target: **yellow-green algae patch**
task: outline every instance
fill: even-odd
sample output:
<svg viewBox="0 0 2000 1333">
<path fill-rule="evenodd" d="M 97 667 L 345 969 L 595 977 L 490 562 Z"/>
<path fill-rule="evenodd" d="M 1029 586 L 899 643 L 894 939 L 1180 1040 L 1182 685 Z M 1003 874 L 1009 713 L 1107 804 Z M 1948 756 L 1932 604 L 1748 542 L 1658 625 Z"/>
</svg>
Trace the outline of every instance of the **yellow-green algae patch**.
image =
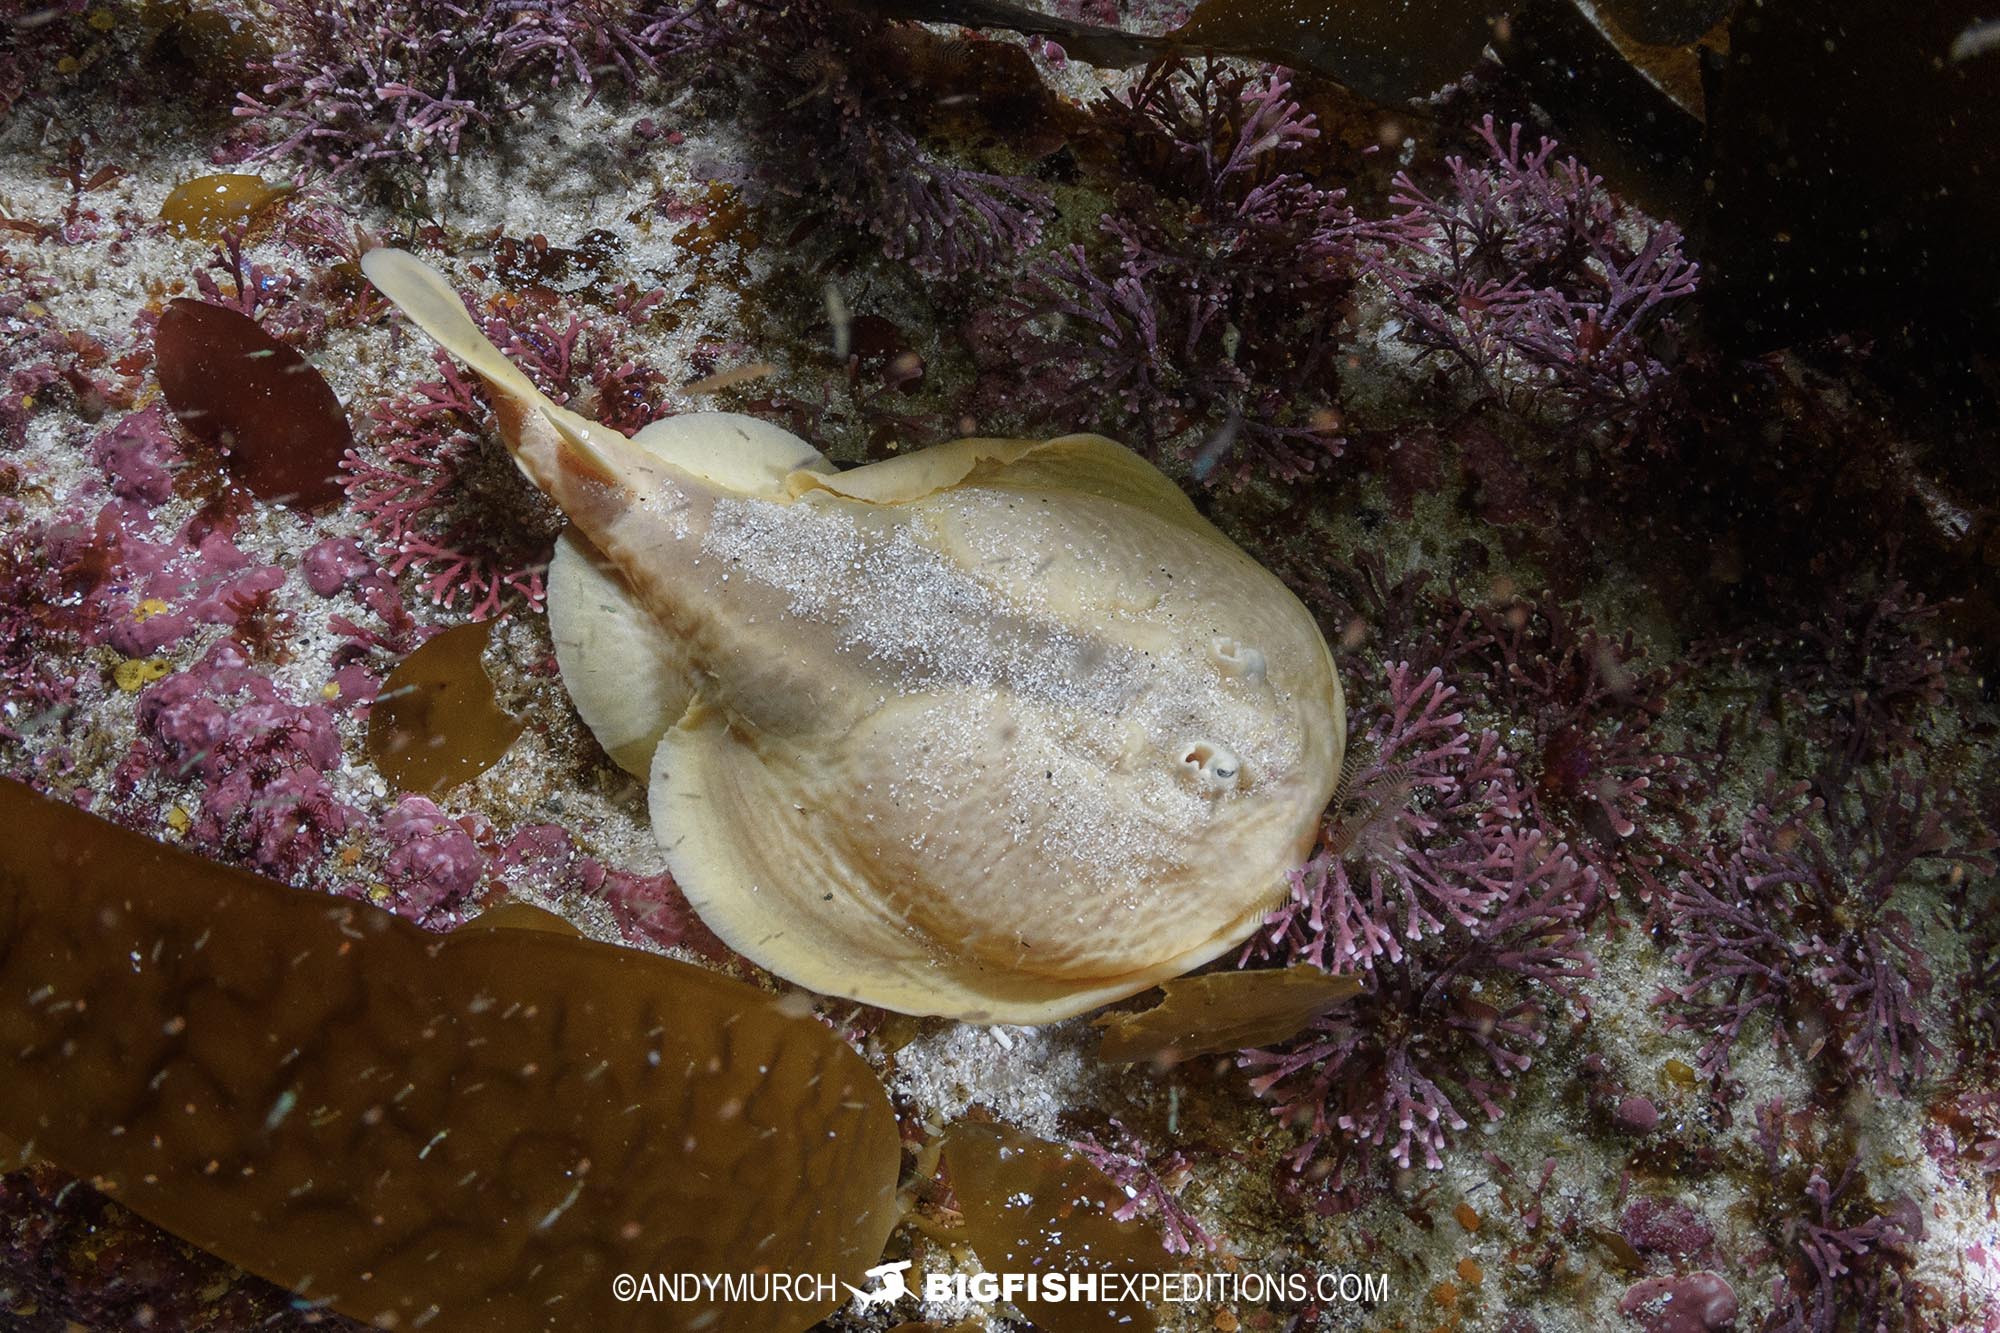
<svg viewBox="0 0 2000 1333">
<path fill-rule="evenodd" d="M 221 173 L 198 176 L 176 186 L 163 201 L 158 216 L 181 234 L 205 241 L 219 241 L 228 227 L 244 225 L 291 192 L 291 186 L 263 181 L 262 177 L 240 173 Z"/>
<path fill-rule="evenodd" d="M 546 930 L 470 929 L 440 937 L 363 904 L 298 891 L 161 846 L 6 781 L 0 788 L 0 1052 L 0 1130 L 153 1221 L 310 1299 L 389 1329 L 802 1331 L 835 1306 L 831 1298 L 779 1304 L 618 1301 L 614 1275 L 779 1272 L 859 1278 L 880 1254 L 896 1215 L 897 1134 L 886 1094 L 864 1062 L 817 1021 L 757 989 L 672 961 Z"/>
</svg>

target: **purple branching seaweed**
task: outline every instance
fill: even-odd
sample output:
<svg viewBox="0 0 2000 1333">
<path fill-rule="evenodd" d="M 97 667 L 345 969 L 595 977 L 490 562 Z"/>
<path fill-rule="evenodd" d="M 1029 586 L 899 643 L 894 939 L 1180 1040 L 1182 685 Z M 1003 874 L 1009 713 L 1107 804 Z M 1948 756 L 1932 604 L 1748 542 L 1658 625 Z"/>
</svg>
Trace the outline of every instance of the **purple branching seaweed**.
<svg viewBox="0 0 2000 1333">
<path fill-rule="evenodd" d="M 1786 696 L 1805 718 L 1808 729 L 1850 765 L 1907 753 L 1917 744 L 1917 721 L 1943 701 L 1951 680 L 1969 670 L 1969 652 L 1940 640 L 1937 623 L 1940 608 L 1891 573 L 1878 588 L 1866 591 L 1843 587 L 1830 596 L 1822 615 L 1799 625 L 1796 635 L 1774 636 L 1767 645 L 1752 645 L 1755 655 L 1769 660 L 1780 673 Z"/>
<path fill-rule="evenodd" d="M 1363 554 L 1343 569 L 1286 568 L 1287 578 L 1383 657 L 1437 667 L 1463 713 L 1509 737 L 1512 788 L 1523 812 L 1595 872 L 1599 889 L 1608 897 L 1622 888 L 1647 902 L 1659 897 L 1659 868 L 1685 839 L 1690 794 L 1698 789 L 1698 766 L 1666 744 L 1657 733 L 1682 672 L 1645 666 L 1632 634 L 1616 636 L 1598 630 L 1583 611 L 1547 595 L 1471 604 L 1420 570 L 1392 579 L 1379 557 Z"/>
<path fill-rule="evenodd" d="M 1784 883 L 1777 848 L 1794 836 L 1783 815 L 1775 813 L 1770 802 L 1755 806 L 1732 847 L 1710 844 L 1698 866 L 1681 873 L 1668 888 L 1667 911 L 1681 945 L 1673 961 L 1687 973 L 1688 981 L 1661 992 L 1654 1003 L 1672 1006 L 1667 1027 L 1706 1034 L 1697 1061 L 1700 1072 L 1720 1088 L 1727 1083 L 1733 1050 L 1750 1018 L 1766 1012 L 1775 1020 L 1785 1009 L 1801 974 L 1803 946 L 1793 937 L 1793 903 L 1779 888 Z M 1792 789 L 1773 798 L 1780 806 L 1797 799 L 1803 789 Z"/>
<path fill-rule="evenodd" d="M 102 639 L 109 630 L 111 611 L 104 601 L 91 595 L 104 577 L 103 560 L 92 555 L 93 527 L 78 521 L 18 525 L 9 521 L 0 532 L 0 743 L 18 743 L 31 734 L 62 725 L 87 684 L 61 665 L 64 657 Z"/>
<path fill-rule="evenodd" d="M 295 272 L 270 270 L 246 256 L 242 228 L 226 228 L 208 263 L 195 274 L 196 287 L 203 300 L 235 310 L 259 323 L 266 331 L 300 349 L 309 349 L 323 339 L 328 325 L 326 314 L 315 301 L 302 300 L 307 285 Z"/>
<path fill-rule="evenodd" d="M 924 125 L 905 123 L 899 108 L 925 101 L 910 97 L 908 56 L 894 47 L 881 20 L 816 0 L 799 0 L 783 6 L 743 5 L 749 31 L 735 46 L 747 54 L 756 92 L 746 109 L 765 128 L 757 136 L 771 155 L 756 170 L 762 187 L 869 234 L 887 255 L 930 277 L 948 277 L 983 271 L 1038 242 L 1052 203 L 1046 191 L 1031 180 L 952 162 L 924 146 Z"/>
<path fill-rule="evenodd" d="M 1467 692 L 1505 717 L 1514 735 L 1527 736 L 1523 796 L 1545 824 L 1569 829 L 1577 856 L 1596 870 L 1607 893 L 1627 884 L 1644 901 L 1658 894 L 1656 872 L 1674 839 L 1664 837 L 1657 815 L 1676 811 L 1686 778 L 1676 757 L 1664 751 L 1653 731 L 1677 676 L 1669 670 L 1643 670 L 1631 634 L 1615 639 L 1599 633 L 1581 611 L 1546 597 L 1479 608 L 1475 614 L 1481 632 L 1460 638 L 1457 668 L 1478 678 Z"/>
<path fill-rule="evenodd" d="M 1915 1304 L 1918 1289 L 1906 1279 L 1911 1247 L 1925 1235 L 1922 1209 L 1906 1197 L 1879 1203 L 1870 1198 L 1853 1157 L 1837 1166 L 1825 1160 L 1832 1146 L 1814 1142 L 1808 1127 L 1776 1101 L 1758 1106 L 1756 1138 L 1772 1182 L 1768 1196 L 1773 1208 L 1765 1223 L 1782 1273 L 1771 1283 L 1771 1308 L 1760 1326 L 1760 1333 L 1830 1333 L 1843 1328 L 1887 1331 L 1922 1327 Z"/>
<path fill-rule="evenodd" d="M 100 35 L 83 19 L 89 8 L 87 0 L 55 0 L 51 3 L 32 3 L 28 0 L 11 0 L 0 7 L 0 116 L 6 116 L 22 98 L 46 86 L 68 58 L 74 60 L 92 38 Z"/>
<path fill-rule="evenodd" d="M 1114 1219 L 1126 1222 L 1145 1215 L 1157 1219 L 1165 1248 L 1171 1254 L 1215 1251 L 1219 1244 L 1179 1201 L 1179 1193 L 1191 1176 L 1191 1159 L 1179 1152 L 1156 1153 L 1115 1118 L 1109 1123 L 1117 1138 L 1111 1146 L 1090 1137 L 1072 1141 L 1070 1146 L 1117 1185 L 1128 1197 L 1113 1213 Z"/>
<path fill-rule="evenodd" d="M 262 156 L 294 155 L 324 166 L 335 175 L 372 166 L 419 163 L 437 152 L 455 156 L 467 133 L 490 126 L 519 108 L 526 97 L 513 89 L 572 80 L 591 88 L 612 74 L 629 81 L 656 70 L 661 60 L 707 41 L 709 7 L 654 0 L 482 0 L 467 7 L 445 0 L 273 0 L 281 46 L 253 68 L 265 79 L 257 94 L 240 93 L 236 114 L 257 120 L 268 136 Z"/>
<path fill-rule="evenodd" d="M 1026 356 L 1052 385 L 1052 412 L 1087 410 L 1156 451 L 1191 428 L 1202 434 L 1185 454 L 1197 479 L 1221 478 L 1237 485 L 1260 473 L 1290 481 L 1319 469 L 1342 450 L 1336 368 L 1339 329 L 1355 279 L 1357 224 L 1340 191 L 1325 191 L 1287 164 L 1320 131 L 1292 97 L 1283 71 L 1256 79 L 1209 64 L 1196 73 L 1177 60 L 1155 68 L 1123 99 L 1102 107 L 1110 132 L 1151 154 L 1134 197 L 1102 225 L 1110 246 L 1101 258 L 1076 245 L 1037 266 L 1017 309 L 1022 321 L 1012 334 L 1041 344 Z"/>
<path fill-rule="evenodd" d="M 476 619 L 495 615 L 505 595 L 517 594 L 538 608 L 542 595 L 543 542 L 553 533 L 519 531 L 521 525 L 482 523 L 464 509 L 465 475 L 498 472 L 486 455 L 498 448 L 483 437 L 490 413 L 483 390 L 448 355 L 437 353 L 440 377 L 371 410 L 375 427 L 367 444 L 349 451 L 342 464 L 349 505 L 361 516 L 362 526 L 379 541 L 393 575 L 415 567 L 422 573 L 421 587 L 434 604 L 453 606 L 463 599 Z"/>
<path fill-rule="evenodd" d="M 1917 880 L 1992 873 L 1990 837 L 1959 831 L 1964 813 L 1942 792 L 1897 771 L 1883 780 L 1852 776 L 1837 788 L 1825 783 L 1771 789 L 1736 832 L 1715 840 L 1668 888 L 1665 917 L 1679 946 L 1673 958 L 1688 980 L 1663 990 L 1654 1002 L 1668 1008 L 1668 1027 L 1705 1034 L 1698 1065 L 1726 1100 L 1732 1053 L 1751 1019 L 1762 1014 L 1772 1022 L 1773 1040 L 1822 1018 L 1838 1039 L 1827 1044 L 1884 1096 L 1923 1078 L 1938 1049 L 1923 1030 L 1921 1004 L 1933 984 L 1905 914 L 1893 905 L 1898 892 Z"/>
<path fill-rule="evenodd" d="M 1022 252 L 1040 240 L 1048 198 L 1041 189 L 1019 178 L 926 160 L 914 137 L 887 128 L 872 134 L 882 185 L 872 203 L 861 210 L 859 220 L 881 240 L 885 256 L 906 261 L 921 274 L 944 276 L 989 269 L 1001 258 Z"/>
<path fill-rule="evenodd" d="M 1509 1080 L 1527 1068 L 1543 1038 L 1544 1001 L 1582 1002 L 1575 985 L 1595 967 L 1583 937 L 1583 921 L 1597 895 L 1596 876 L 1529 819 L 1509 757 L 1491 733 L 1470 733 L 1438 667 L 1419 675 L 1405 663 L 1386 668 L 1381 712 L 1366 723 L 1353 775 L 1330 808 L 1319 849 L 1292 881 L 1292 894 L 1246 949 L 1243 961 L 1301 962 L 1363 975 L 1364 993 L 1282 1048 L 1242 1053 L 1254 1090 L 1303 1135 L 1289 1161 L 1300 1172 L 1345 1141 L 1381 1149 L 1397 1165 L 1438 1167 L 1452 1136 L 1468 1127 L 1468 1109 L 1498 1120 Z"/>
<path fill-rule="evenodd" d="M 1289 1161 L 1301 1173 L 1325 1152 L 1338 1157 L 1346 1141 L 1382 1150 L 1399 1167 L 1439 1168 L 1452 1137 L 1469 1126 L 1463 1106 L 1498 1121 L 1510 1081 L 1532 1065 L 1531 1051 L 1544 1042 L 1544 1010 L 1533 993 L 1581 1004 L 1574 986 L 1594 971 L 1580 924 L 1592 893 L 1591 874 L 1536 832 L 1514 829 L 1497 838 L 1474 873 L 1478 891 L 1496 895 L 1491 911 L 1470 926 L 1453 927 L 1399 964 L 1378 963 L 1365 972 L 1367 990 L 1350 1005 L 1318 1020 L 1301 1038 L 1277 1050 L 1245 1051 L 1238 1062 L 1253 1073 L 1252 1090 L 1275 1101 L 1274 1113 L 1303 1133 Z"/>
<path fill-rule="evenodd" d="M 1291 878 L 1291 895 L 1248 946 L 1247 958 L 1306 962 L 1335 973 L 1404 959 L 1404 945 L 1441 932 L 1447 923 L 1470 926 L 1492 905 L 1492 893 L 1468 871 L 1483 860 L 1494 838 L 1496 820 L 1516 813 L 1514 775 L 1493 733 L 1470 734 L 1439 669 L 1418 677 L 1407 663 L 1386 669 L 1381 710 L 1369 720 L 1323 828 L 1319 849 Z"/>
<path fill-rule="evenodd" d="M 1393 198 L 1402 213 L 1375 228 L 1368 269 L 1381 281 L 1402 324 L 1400 338 L 1426 355 L 1441 356 L 1476 377 L 1503 399 L 1518 405 L 1526 396 L 1554 393 L 1576 417 L 1616 421 L 1628 435 L 1634 410 L 1670 375 L 1669 366 L 1648 347 L 1648 333 L 1672 305 L 1695 291 L 1698 267 L 1682 255 L 1680 233 L 1671 223 L 1649 223 L 1619 206 L 1597 178 L 1573 158 L 1558 158 L 1551 139 L 1526 150 L 1518 123 L 1503 138 L 1489 116 L 1480 129 L 1488 160 L 1449 159 L 1450 188 L 1434 196 L 1400 173 Z"/>
</svg>

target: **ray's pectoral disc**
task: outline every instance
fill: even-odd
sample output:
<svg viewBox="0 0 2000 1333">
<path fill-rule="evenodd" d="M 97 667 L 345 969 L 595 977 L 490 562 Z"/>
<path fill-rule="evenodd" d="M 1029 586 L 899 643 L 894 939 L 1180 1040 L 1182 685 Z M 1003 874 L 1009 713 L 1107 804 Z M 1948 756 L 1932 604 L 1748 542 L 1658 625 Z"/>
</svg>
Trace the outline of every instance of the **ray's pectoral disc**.
<svg viewBox="0 0 2000 1333">
<path fill-rule="evenodd" d="M 549 573 L 549 613 L 563 679 L 582 717 L 618 764 L 649 782 L 653 824 L 676 878 L 709 925 L 731 946 L 790 981 L 897 1010 L 1018 1023 L 1053 1021 L 1133 993 L 1219 956 L 1255 929 L 1310 846 L 1338 774 L 1345 736 L 1343 701 L 1328 649 L 1309 613 L 1285 587 L 1206 521 L 1168 479 L 1122 445 L 1088 434 L 1043 441 L 965 439 L 842 473 L 794 435 L 727 412 L 670 417 L 630 439 L 551 404 L 479 334 L 439 275 L 400 251 L 375 251 L 363 263 L 376 284 L 495 388 L 506 440 L 523 469 L 574 521 Z"/>
</svg>

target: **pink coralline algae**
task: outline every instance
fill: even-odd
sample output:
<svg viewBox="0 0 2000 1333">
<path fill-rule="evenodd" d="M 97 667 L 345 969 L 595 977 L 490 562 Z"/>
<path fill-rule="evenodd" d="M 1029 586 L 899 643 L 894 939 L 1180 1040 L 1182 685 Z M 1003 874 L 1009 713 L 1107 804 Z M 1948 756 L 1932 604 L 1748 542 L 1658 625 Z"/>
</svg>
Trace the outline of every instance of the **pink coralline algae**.
<svg viewBox="0 0 2000 1333">
<path fill-rule="evenodd" d="M 145 657 L 177 644 L 202 624 L 243 627 L 286 578 L 280 568 L 260 563 L 199 512 L 170 534 L 163 533 L 150 508 L 172 447 L 155 420 L 143 413 L 125 429 L 115 428 L 99 438 L 92 452 L 113 471 L 111 488 L 137 498 L 107 500 L 94 483 L 78 491 L 52 518 L 17 530 L 0 561 L 13 595 L 7 599 L 19 653 L 32 656 L 38 634 L 81 647 L 108 645 L 127 657 Z"/>
<path fill-rule="evenodd" d="M 1658 1109 L 1650 1099 L 1636 1095 L 1622 1098 L 1615 1108 L 1614 1119 L 1620 1127 L 1632 1133 L 1641 1135 L 1649 1133 L 1658 1126 L 1660 1118 Z"/>
<path fill-rule="evenodd" d="M 733 953 L 702 925 L 670 876 L 638 874 L 611 868 L 585 850 L 564 826 L 547 823 L 526 823 L 503 829 L 477 813 L 455 814 L 426 796 L 405 795 L 371 829 L 368 844 L 378 880 L 371 895 L 390 910 L 434 929 L 451 928 L 505 897 L 534 901 L 603 903 L 627 941 L 661 949 L 685 946 L 716 961 L 734 958 Z"/>
<path fill-rule="evenodd" d="M 120 783 L 128 788 L 148 779 L 189 790 L 189 840 L 211 852 L 286 881 L 305 878 L 322 869 L 334 842 L 358 819 L 355 811 L 337 797 L 327 775 L 342 764 L 341 740 L 333 715 L 326 707 L 287 700 L 269 676 L 252 668 L 239 644 L 224 638 L 196 664 L 146 688 L 137 712 L 141 742 L 119 768 Z"/>
<path fill-rule="evenodd" d="M 462 903 L 480 883 L 486 862 L 474 837 L 463 822 L 448 819 L 430 799 L 407 794 L 381 819 L 381 834 L 390 849 L 384 863 L 383 876 L 405 910 L 414 912 L 421 918 Z"/>
<path fill-rule="evenodd" d="M 1581 609 L 1548 594 L 1474 602 L 1435 588 L 1422 571 L 1392 581 L 1378 558 L 1361 556 L 1350 570 L 1291 570 L 1294 582 L 1325 603 L 1335 621 L 1369 635 L 1384 660 L 1402 659 L 1436 669 L 1440 686 L 1453 694 L 1453 710 L 1496 728 L 1509 738 L 1507 790 L 1521 817 L 1567 843 L 1572 856 L 1593 871 L 1600 902 L 1621 891 L 1648 902 L 1659 895 L 1659 868 L 1686 839 L 1689 801 L 1697 786 L 1691 765 L 1659 736 L 1682 672 L 1646 666 L 1632 635 L 1601 632 Z"/>
<path fill-rule="evenodd" d="M 1619 1303 L 1619 1311 L 1641 1324 L 1647 1333 L 1717 1333 L 1735 1327 L 1739 1303 L 1727 1280 L 1712 1272 L 1701 1271 L 1678 1277 L 1656 1277 L 1643 1280 L 1630 1287 Z"/>
<path fill-rule="evenodd" d="M 491 853 L 487 866 L 488 892 L 536 892 L 556 899 L 575 895 L 605 903 L 625 940 L 661 949 L 683 946 L 716 961 L 735 959 L 736 955 L 701 922 L 670 875 L 646 875 L 609 867 L 580 848 L 566 830 L 554 824 L 528 824 L 515 827 L 504 836 L 488 835 L 482 845 Z"/>
<path fill-rule="evenodd" d="M 97 435 L 91 446 L 92 460 L 106 473 L 113 494 L 121 498 L 158 506 L 173 495 L 174 472 L 182 462 L 178 443 L 161 407 L 157 404 L 127 415 Z"/>
<path fill-rule="evenodd" d="M 1713 1262 L 1715 1235 L 1712 1228 L 1693 1208 L 1678 1200 L 1646 1196 L 1635 1201 L 1626 1210 L 1621 1220 L 1620 1233 L 1639 1253 L 1662 1255 L 1677 1262 Z"/>
<path fill-rule="evenodd" d="M 309 588 L 320 597 L 331 597 L 355 584 L 362 577 L 379 568 L 362 550 L 358 541 L 352 538 L 327 538 L 308 549 L 301 561 L 301 572 Z"/>
<path fill-rule="evenodd" d="M 152 517 L 136 507 L 113 500 L 100 508 L 92 525 L 92 540 L 109 561 L 105 576 L 91 590 L 103 602 L 111 622 L 102 640 L 129 657 L 145 657 L 175 645 L 201 624 L 237 626 L 260 599 L 282 585 L 286 576 L 277 566 L 260 564 L 219 528 L 203 531 L 204 520 L 198 514 L 172 536 L 159 541 Z"/>
<path fill-rule="evenodd" d="M 228 308 L 256 321 L 267 333 L 294 348 L 307 349 L 323 341 L 330 321 L 323 305 L 307 297 L 312 283 L 289 270 L 271 270 L 253 260 L 244 251 L 244 230 L 233 226 L 225 230 L 208 263 L 194 274 L 197 291 L 204 301 Z"/>
<path fill-rule="evenodd" d="M 1682 254 L 1680 232 L 1671 223 L 1648 223 L 1626 211 L 1576 158 L 1558 158 L 1554 140 L 1526 149 L 1518 123 L 1503 136 L 1489 116 L 1479 130 L 1487 160 L 1449 159 L 1450 189 L 1434 196 L 1405 174 L 1396 178 L 1397 217 L 1376 227 L 1370 269 L 1388 291 L 1405 342 L 1470 374 L 1489 392 L 1518 407 L 1551 394 L 1578 420 L 1593 417 L 1616 429 L 1621 444 L 1632 436 L 1637 410 L 1671 372 L 1648 338 L 1671 306 L 1695 292 L 1698 268 Z"/>
</svg>

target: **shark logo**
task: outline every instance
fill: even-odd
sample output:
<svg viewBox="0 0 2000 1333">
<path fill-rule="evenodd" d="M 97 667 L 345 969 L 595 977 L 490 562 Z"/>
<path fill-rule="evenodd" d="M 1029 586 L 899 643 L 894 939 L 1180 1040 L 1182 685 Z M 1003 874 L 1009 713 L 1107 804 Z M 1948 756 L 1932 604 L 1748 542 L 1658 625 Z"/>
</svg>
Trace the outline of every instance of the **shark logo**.
<svg viewBox="0 0 2000 1333">
<path fill-rule="evenodd" d="M 865 1277 L 880 1280 L 881 1286 L 873 1291 L 864 1291 L 849 1284 L 842 1283 L 854 1298 L 857 1310 L 864 1312 L 877 1306 L 893 1304 L 910 1293 L 902 1274 L 913 1265 L 911 1259 L 878 1265 L 866 1271 Z"/>
</svg>

